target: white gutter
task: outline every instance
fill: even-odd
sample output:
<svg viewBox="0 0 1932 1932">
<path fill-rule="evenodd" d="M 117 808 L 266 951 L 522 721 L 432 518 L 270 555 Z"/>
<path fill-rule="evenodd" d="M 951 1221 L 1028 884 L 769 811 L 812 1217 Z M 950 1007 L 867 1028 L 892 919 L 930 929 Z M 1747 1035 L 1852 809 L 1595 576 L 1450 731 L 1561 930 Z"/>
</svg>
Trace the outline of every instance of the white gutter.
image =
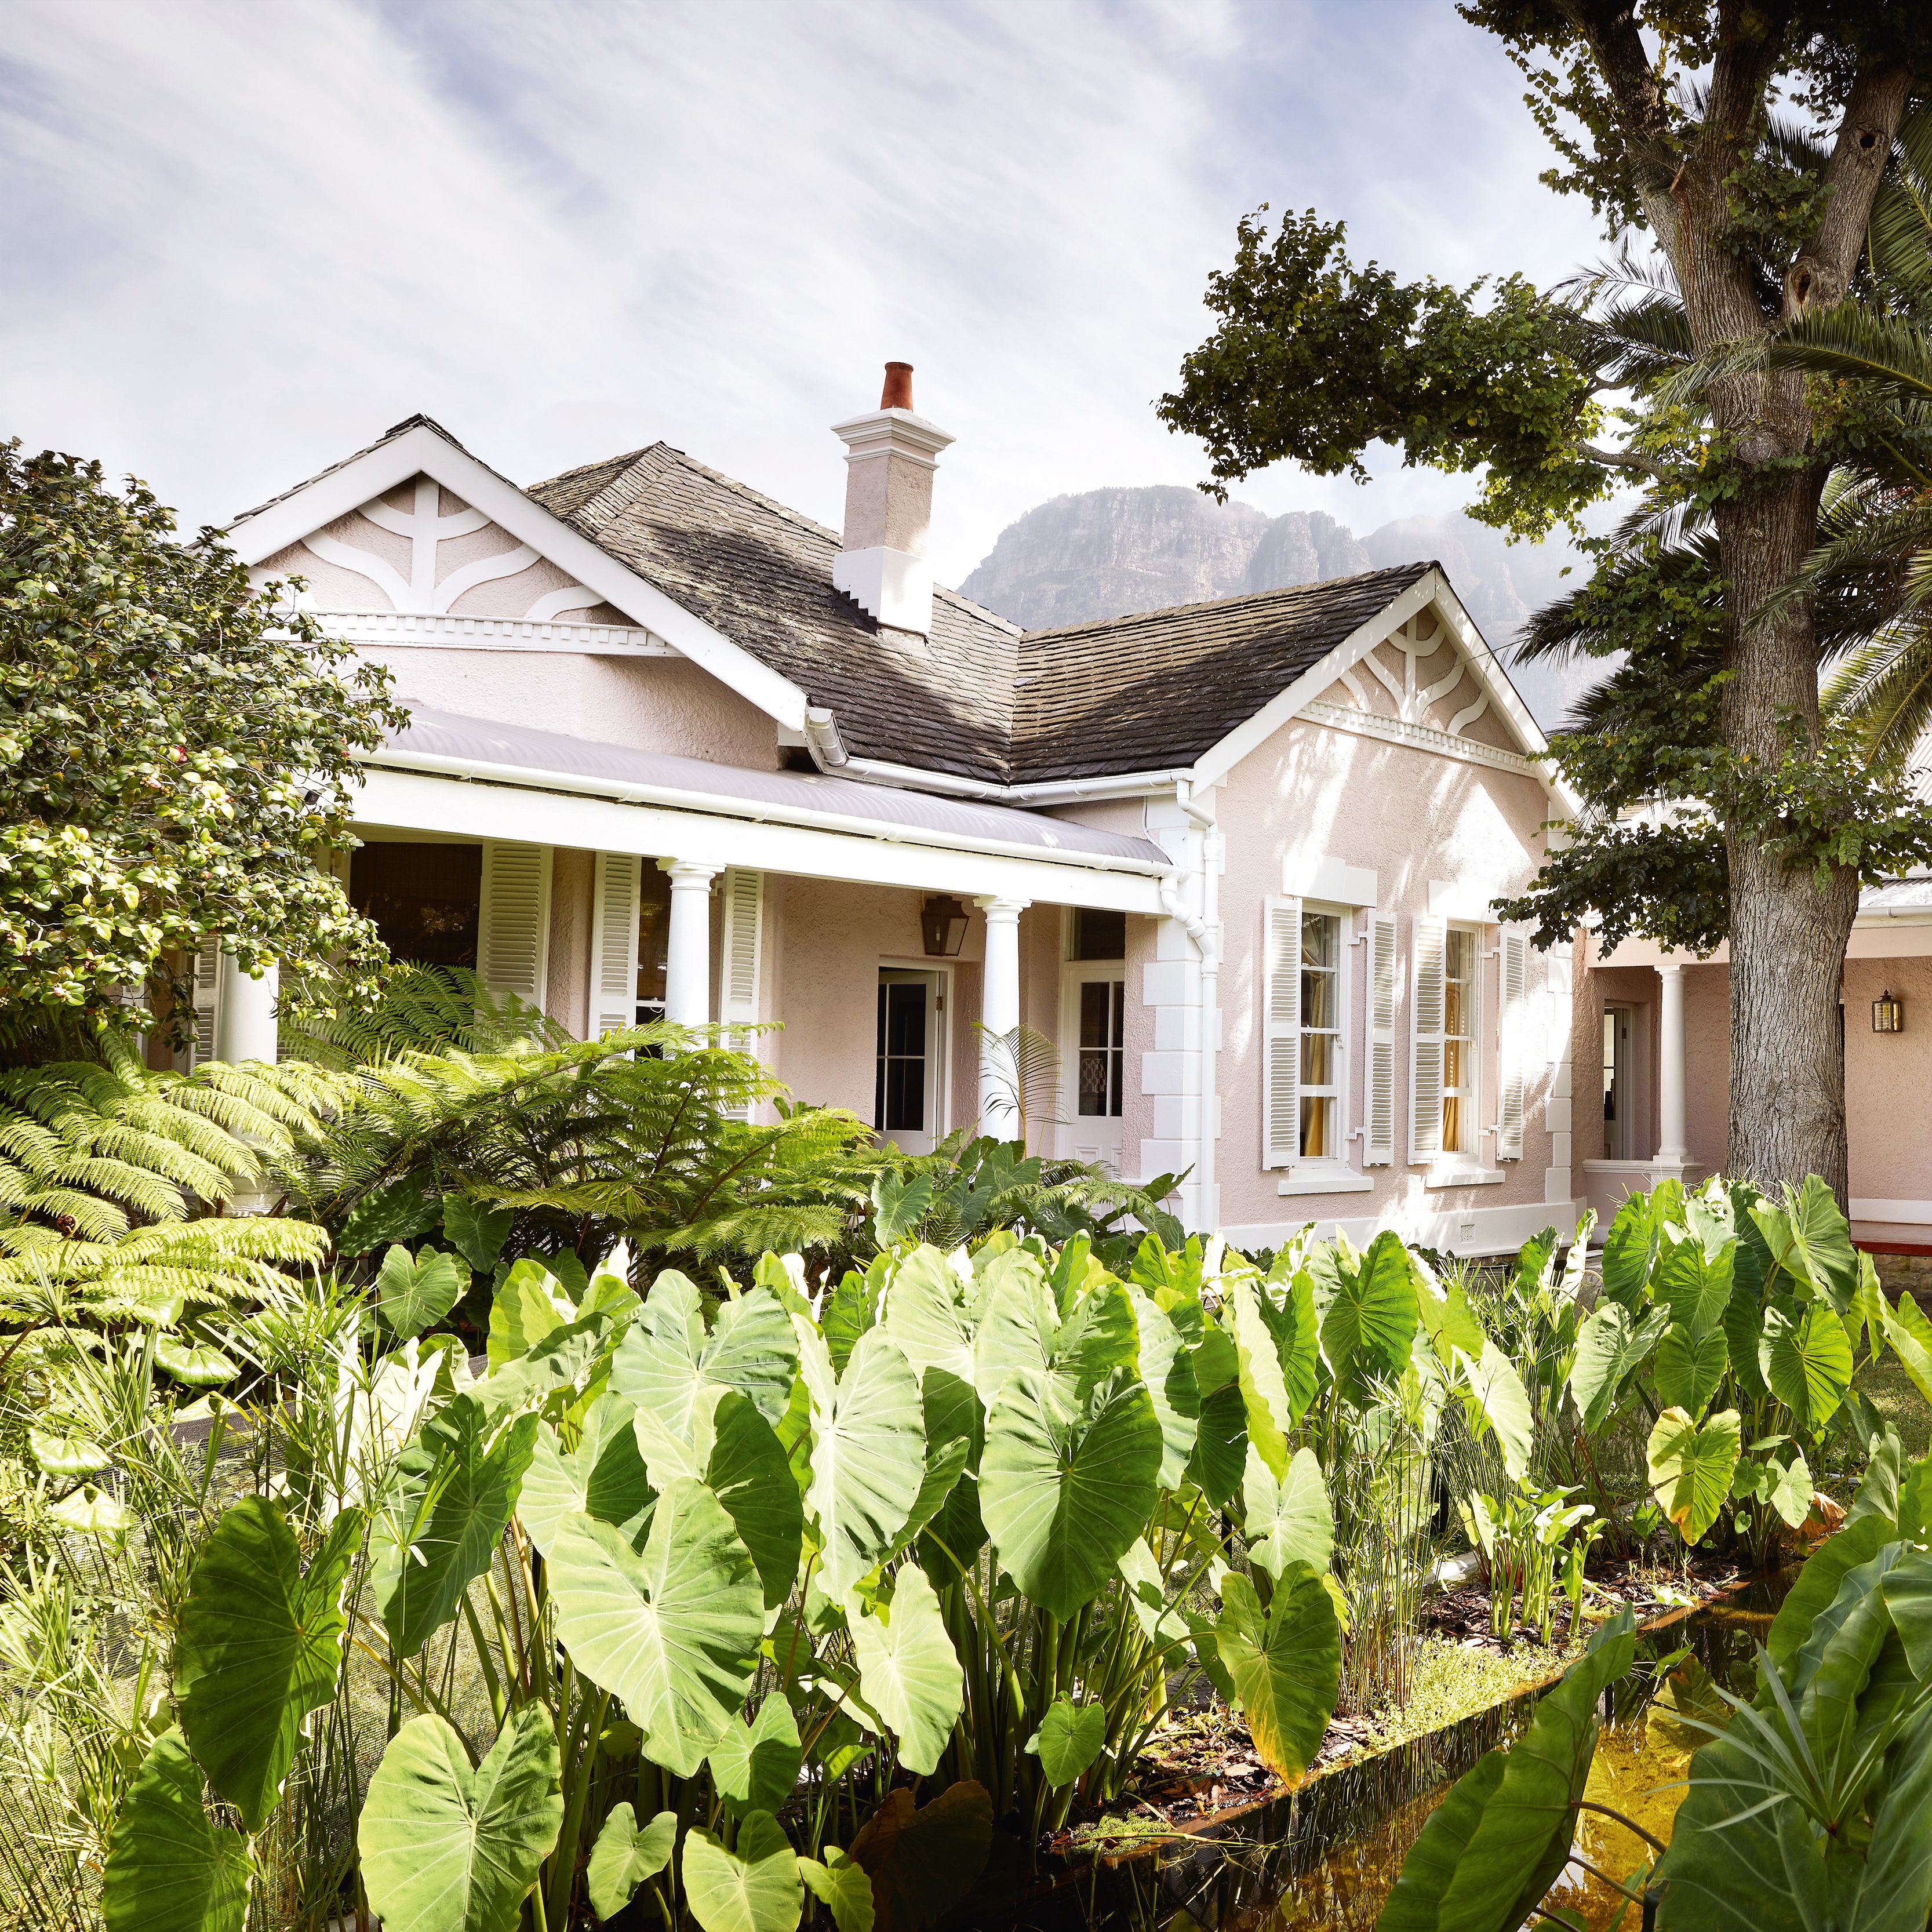
<svg viewBox="0 0 1932 1932">
<path fill-rule="evenodd" d="M 366 761 L 380 766 L 468 782 L 610 799 L 621 802 L 826 830 L 896 844 L 1025 858 L 1080 868 L 1166 878 L 1173 870 L 1172 861 L 1163 863 L 1112 854 L 1068 851 L 1023 842 L 880 822 L 877 820 L 739 799 L 724 795 L 435 754 L 390 746 Z"/>
<path fill-rule="evenodd" d="M 1025 807 L 1133 796 L 1171 791 L 1192 779 L 1191 769 L 1178 769 L 1004 786 L 877 760 L 848 757 L 835 761 L 814 734 L 814 718 L 808 713 L 806 734 L 816 763 L 827 775 L 853 778 L 884 787 L 951 795 L 984 802 Z M 819 728 L 836 744 L 838 741 L 835 721 Z M 814 713 L 823 711 L 828 722 L 832 716 L 827 707 L 813 707 Z"/>
</svg>

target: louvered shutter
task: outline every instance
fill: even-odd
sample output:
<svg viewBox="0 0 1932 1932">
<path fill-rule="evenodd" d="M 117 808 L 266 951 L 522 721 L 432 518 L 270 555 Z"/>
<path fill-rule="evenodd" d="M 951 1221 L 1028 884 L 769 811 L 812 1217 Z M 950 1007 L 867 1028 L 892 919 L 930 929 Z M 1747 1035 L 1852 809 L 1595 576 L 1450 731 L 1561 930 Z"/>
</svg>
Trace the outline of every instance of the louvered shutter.
<svg viewBox="0 0 1932 1932">
<path fill-rule="evenodd" d="M 222 944 L 218 934 L 206 936 L 194 956 L 192 969 L 194 1037 L 190 1054 L 190 1068 L 211 1061 L 214 1058 Z"/>
<path fill-rule="evenodd" d="M 1418 915 L 1414 918 L 1410 1065 L 1409 1126 L 1411 1163 L 1432 1162 L 1442 1152 L 1442 1136 L 1447 920 L 1439 916 Z"/>
<path fill-rule="evenodd" d="M 1366 1063 L 1364 1078 L 1365 1126 L 1364 1165 L 1390 1165 L 1394 1160 L 1394 1034 L 1397 968 L 1396 921 L 1392 916 L 1372 913 L 1369 916 L 1369 955 L 1366 969 L 1367 999 Z"/>
<path fill-rule="evenodd" d="M 1300 898 L 1286 896 L 1266 900 L 1263 990 L 1264 1112 L 1264 1167 L 1292 1166 L 1299 1154 L 1298 1075 L 1300 1047 Z"/>
<path fill-rule="evenodd" d="M 610 1032 L 628 1029 L 636 1022 L 641 860 L 636 855 L 600 851 L 596 856 L 592 923 L 592 957 L 588 1036 L 594 1041 Z"/>
<path fill-rule="evenodd" d="M 1526 937 L 1505 931 L 1502 935 L 1499 962 L 1499 1081 L 1497 1156 L 1501 1160 L 1518 1160 L 1522 1157 L 1525 1110 L 1527 951 Z"/>
<path fill-rule="evenodd" d="M 485 989 L 499 998 L 508 994 L 541 1010 L 546 993 L 551 850 L 548 846 L 494 842 L 484 844 L 479 909 L 478 973 Z"/>
<path fill-rule="evenodd" d="M 756 1056 L 759 1036 L 748 1029 L 759 1020 L 760 978 L 764 874 L 758 872 L 732 868 L 727 871 L 723 891 L 724 909 L 720 982 L 720 1021 L 725 1027 L 743 1026 L 748 1030 L 726 1032 L 725 1042 L 740 1052 Z M 748 1108 L 726 1109 L 740 1118 L 748 1118 Z"/>
</svg>

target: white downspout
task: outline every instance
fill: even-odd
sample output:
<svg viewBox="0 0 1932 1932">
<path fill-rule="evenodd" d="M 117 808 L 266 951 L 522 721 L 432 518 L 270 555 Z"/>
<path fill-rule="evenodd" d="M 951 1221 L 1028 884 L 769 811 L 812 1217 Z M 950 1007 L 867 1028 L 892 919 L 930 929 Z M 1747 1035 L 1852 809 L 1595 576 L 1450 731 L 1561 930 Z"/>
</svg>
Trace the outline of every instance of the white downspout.
<svg viewBox="0 0 1932 1932">
<path fill-rule="evenodd" d="M 1198 868 L 1186 865 L 1157 882 L 1164 910 L 1180 922 L 1200 954 L 1201 1011 L 1198 1087 L 1199 1120 L 1195 1175 L 1204 1224 L 1202 1232 L 1211 1232 L 1219 1222 L 1216 1175 L 1216 1155 L 1219 1114 L 1217 1040 L 1218 1032 L 1218 973 L 1223 935 L 1218 914 L 1217 832 L 1214 814 L 1193 803 L 1189 783 L 1183 779 L 1176 782 L 1176 802 L 1199 830 L 1202 859 Z M 1198 915 L 1189 912 L 1181 896 L 1190 880 L 1198 878 Z"/>
</svg>

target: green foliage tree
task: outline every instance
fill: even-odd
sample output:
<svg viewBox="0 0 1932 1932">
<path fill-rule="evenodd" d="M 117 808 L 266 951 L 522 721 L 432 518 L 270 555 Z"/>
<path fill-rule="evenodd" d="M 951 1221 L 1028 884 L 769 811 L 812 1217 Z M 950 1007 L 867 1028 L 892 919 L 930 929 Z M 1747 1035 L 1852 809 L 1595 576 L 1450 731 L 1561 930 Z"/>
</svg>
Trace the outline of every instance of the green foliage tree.
<svg viewBox="0 0 1932 1932">
<path fill-rule="evenodd" d="M 1868 289 L 1870 219 L 1909 100 L 1932 66 L 1932 21 L 1919 9 L 1866 4 L 1694 5 L 1684 0 L 1474 0 L 1460 11 L 1498 38 L 1530 82 L 1529 105 L 1561 158 L 1547 183 L 1588 198 L 1614 240 L 1641 237 L 1656 254 L 1618 293 L 1598 283 L 1544 294 L 1514 275 L 1457 289 L 1350 262 L 1342 227 L 1307 216 L 1241 224 L 1233 268 L 1210 280 L 1215 334 L 1186 358 L 1162 418 L 1207 442 L 1216 488 L 1283 458 L 1323 473 L 1355 472 L 1372 441 L 1400 448 L 1407 462 L 1485 474 L 1477 517 L 1532 538 L 1634 479 L 1655 529 L 1688 515 L 1708 524 L 1709 544 L 1687 565 L 1664 543 L 1627 544 L 1624 574 L 1596 580 L 1604 622 L 1664 650 L 1621 693 L 1654 727 L 1606 752 L 1708 810 L 1718 842 L 1688 824 L 1588 824 L 1544 880 L 1551 926 L 1564 929 L 1579 909 L 1639 906 L 1631 923 L 1676 946 L 1729 936 L 1733 1010 L 1730 1154 L 1738 1171 L 1770 1184 L 1821 1173 L 1843 1197 L 1846 1154 L 1837 988 L 1862 877 L 1926 849 L 1923 821 L 1886 770 L 1869 770 L 1820 716 L 1819 628 L 1810 598 L 1772 601 L 1815 547 L 1821 494 L 1834 459 L 1865 438 L 1882 406 L 1856 381 L 1820 382 L 1779 353 L 1792 338 L 1856 314 Z M 1658 694 L 1673 675 L 1699 697 L 1687 746 Z M 1796 128 L 1778 118 L 1787 100 L 1808 117 Z"/>
<path fill-rule="evenodd" d="M 191 544 L 176 540 L 173 516 L 137 481 L 119 493 L 105 484 L 100 464 L 52 452 L 24 458 L 16 442 L 0 446 L 0 956 L 7 964 L 0 1014 L 20 1028 L 60 1011 L 98 1017 L 129 1009 L 136 1026 L 152 1028 L 165 956 L 219 932 L 246 970 L 281 962 L 286 1000 L 325 1004 L 337 974 L 368 972 L 382 957 L 372 927 L 354 913 L 317 860 L 344 845 L 356 757 L 402 715 L 389 700 L 388 673 L 359 663 L 305 616 L 278 610 L 286 586 L 251 584 L 243 563 L 209 531 Z"/>
</svg>

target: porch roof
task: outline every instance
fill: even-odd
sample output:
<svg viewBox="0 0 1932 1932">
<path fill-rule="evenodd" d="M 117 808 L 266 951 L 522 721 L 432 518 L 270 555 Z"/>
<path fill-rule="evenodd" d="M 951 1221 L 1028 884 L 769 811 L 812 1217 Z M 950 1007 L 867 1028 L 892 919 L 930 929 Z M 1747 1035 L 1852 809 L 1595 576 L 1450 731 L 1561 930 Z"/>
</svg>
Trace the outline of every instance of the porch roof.
<svg viewBox="0 0 1932 1932">
<path fill-rule="evenodd" d="M 400 770 L 489 778 L 574 794 L 932 844 L 1009 851 L 1066 863 L 1160 874 L 1172 870 L 1173 861 L 1155 842 L 1008 806 L 980 803 L 815 773 L 752 770 L 490 721 L 417 704 L 404 698 L 411 719 L 367 760 Z"/>
</svg>

